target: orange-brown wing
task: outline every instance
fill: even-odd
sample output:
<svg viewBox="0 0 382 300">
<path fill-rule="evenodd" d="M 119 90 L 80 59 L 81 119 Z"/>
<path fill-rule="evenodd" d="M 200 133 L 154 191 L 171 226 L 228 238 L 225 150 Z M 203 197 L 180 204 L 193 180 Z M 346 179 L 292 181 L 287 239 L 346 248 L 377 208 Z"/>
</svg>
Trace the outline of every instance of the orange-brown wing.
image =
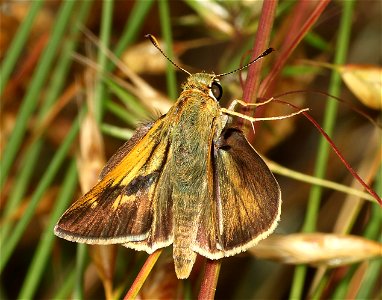
<svg viewBox="0 0 382 300">
<path fill-rule="evenodd" d="M 101 181 L 87 193 L 73 204 L 63 215 L 55 227 L 55 234 L 67 240 L 92 244 L 112 244 L 121 243 L 128 247 L 146 251 L 150 253 L 157 249 L 172 244 L 172 208 L 169 175 L 166 166 L 168 154 L 171 150 L 171 146 L 165 122 L 161 118 L 150 127 L 137 131 L 137 136 L 131 137 L 133 141 L 124 145 L 110 160 L 101 174 Z"/>
<path fill-rule="evenodd" d="M 233 128 L 225 129 L 214 146 L 214 160 L 210 163 L 213 174 L 213 182 L 209 183 L 214 195 L 206 204 L 202 214 L 196 244 L 193 250 L 210 259 L 218 259 L 225 256 L 230 256 L 244 251 L 253 246 L 270 234 L 275 228 L 279 219 L 281 203 L 281 194 L 279 186 L 273 175 L 261 158 L 249 143 L 240 130 Z"/>
</svg>

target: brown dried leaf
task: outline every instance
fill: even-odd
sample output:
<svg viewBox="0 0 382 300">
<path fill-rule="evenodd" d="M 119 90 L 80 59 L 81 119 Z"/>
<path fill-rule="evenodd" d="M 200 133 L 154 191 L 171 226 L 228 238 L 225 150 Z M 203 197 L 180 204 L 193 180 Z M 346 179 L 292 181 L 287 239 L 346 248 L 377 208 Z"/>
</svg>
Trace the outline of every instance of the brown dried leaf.
<svg viewBox="0 0 382 300">
<path fill-rule="evenodd" d="M 262 241 L 255 247 L 250 250 L 251 253 L 260 258 L 275 260 L 290 264 L 309 264 L 315 266 L 320 266 L 335 267 L 369 259 L 376 256 L 382 256 L 382 244 L 380 243 L 357 236 L 332 234 L 316 233 L 302 234 L 293 234 L 284 236 L 278 235 L 272 236 Z"/>
<path fill-rule="evenodd" d="M 380 67 L 369 65 L 349 65 L 338 66 L 338 68 L 343 80 L 347 86 L 352 92 L 364 105 L 373 109 L 381 110 L 382 106 L 382 68 Z"/>
</svg>

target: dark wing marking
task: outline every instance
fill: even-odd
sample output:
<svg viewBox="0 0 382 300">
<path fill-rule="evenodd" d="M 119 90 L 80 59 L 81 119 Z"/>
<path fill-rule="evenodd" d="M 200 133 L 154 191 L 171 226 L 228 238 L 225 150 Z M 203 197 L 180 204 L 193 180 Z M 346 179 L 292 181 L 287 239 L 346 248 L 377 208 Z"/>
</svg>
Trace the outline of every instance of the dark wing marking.
<svg viewBox="0 0 382 300">
<path fill-rule="evenodd" d="M 281 193 L 278 183 L 262 159 L 248 142 L 240 130 L 233 128 L 226 128 L 214 146 L 214 160 L 212 164 L 214 179 L 213 187 L 214 197 L 208 202 L 209 208 L 205 210 L 199 230 L 196 245 L 194 250 L 204 256 L 211 259 L 218 259 L 225 256 L 230 256 L 242 252 L 255 245 L 270 234 L 275 228 L 279 219 L 281 203 Z"/>
</svg>

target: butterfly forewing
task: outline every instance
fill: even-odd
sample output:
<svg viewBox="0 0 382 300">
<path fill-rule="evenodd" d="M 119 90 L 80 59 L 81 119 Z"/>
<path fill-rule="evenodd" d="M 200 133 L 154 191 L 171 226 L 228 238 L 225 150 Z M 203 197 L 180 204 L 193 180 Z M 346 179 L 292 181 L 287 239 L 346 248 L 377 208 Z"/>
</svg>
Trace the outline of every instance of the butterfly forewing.
<svg viewBox="0 0 382 300">
<path fill-rule="evenodd" d="M 264 162 L 248 142 L 241 131 L 233 128 L 229 128 L 224 130 L 215 145 L 213 166 L 214 170 L 214 182 L 213 186 L 214 196 L 206 205 L 206 211 L 201 222 L 199 229 L 195 251 L 211 259 L 216 259 L 226 256 L 230 256 L 246 250 L 271 233 L 276 226 L 279 219 L 281 202 L 281 194 L 278 183 Z"/>
<path fill-rule="evenodd" d="M 102 180 L 86 194 L 72 205 L 64 214 L 59 221 L 54 232 L 59 236 L 72 241 L 94 244 L 104 244 L 127 243 L 134 241 L 139 241 L 139 249 L 151 252 L 158 248 L 157 245 L 169 245 L 172 241 L 172 218 L 170 189 L 162 186 L 169 187 L 168 177 L 166 170 L 167 157 L 171 147 L 162 117 L 152 127 L 136 131 L 138 136 L 134 137 L 122 147 L 106 166 L 101 175 Z M 160 221 L 161 227 L 153 226 Z M 157 206 L 162 206 L 157 209 L 152 209 Z M 163 203 L 169 204 L 163 207 Z"/>
</svg>

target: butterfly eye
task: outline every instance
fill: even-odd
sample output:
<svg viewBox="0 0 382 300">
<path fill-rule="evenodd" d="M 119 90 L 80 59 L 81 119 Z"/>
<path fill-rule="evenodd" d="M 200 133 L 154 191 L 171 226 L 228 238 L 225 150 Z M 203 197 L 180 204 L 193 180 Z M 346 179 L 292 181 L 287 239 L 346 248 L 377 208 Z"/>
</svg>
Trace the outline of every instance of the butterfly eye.
<svg viewBox="0 0 382 300">
<path fill-rule="evenodd" d="M 218 101 L 221 99 L 223 92 L 223 90 L 221 86 L 217 81 L 213 81 L 210 88 L 210 92 L 214 98 Z"/>
</svg>

